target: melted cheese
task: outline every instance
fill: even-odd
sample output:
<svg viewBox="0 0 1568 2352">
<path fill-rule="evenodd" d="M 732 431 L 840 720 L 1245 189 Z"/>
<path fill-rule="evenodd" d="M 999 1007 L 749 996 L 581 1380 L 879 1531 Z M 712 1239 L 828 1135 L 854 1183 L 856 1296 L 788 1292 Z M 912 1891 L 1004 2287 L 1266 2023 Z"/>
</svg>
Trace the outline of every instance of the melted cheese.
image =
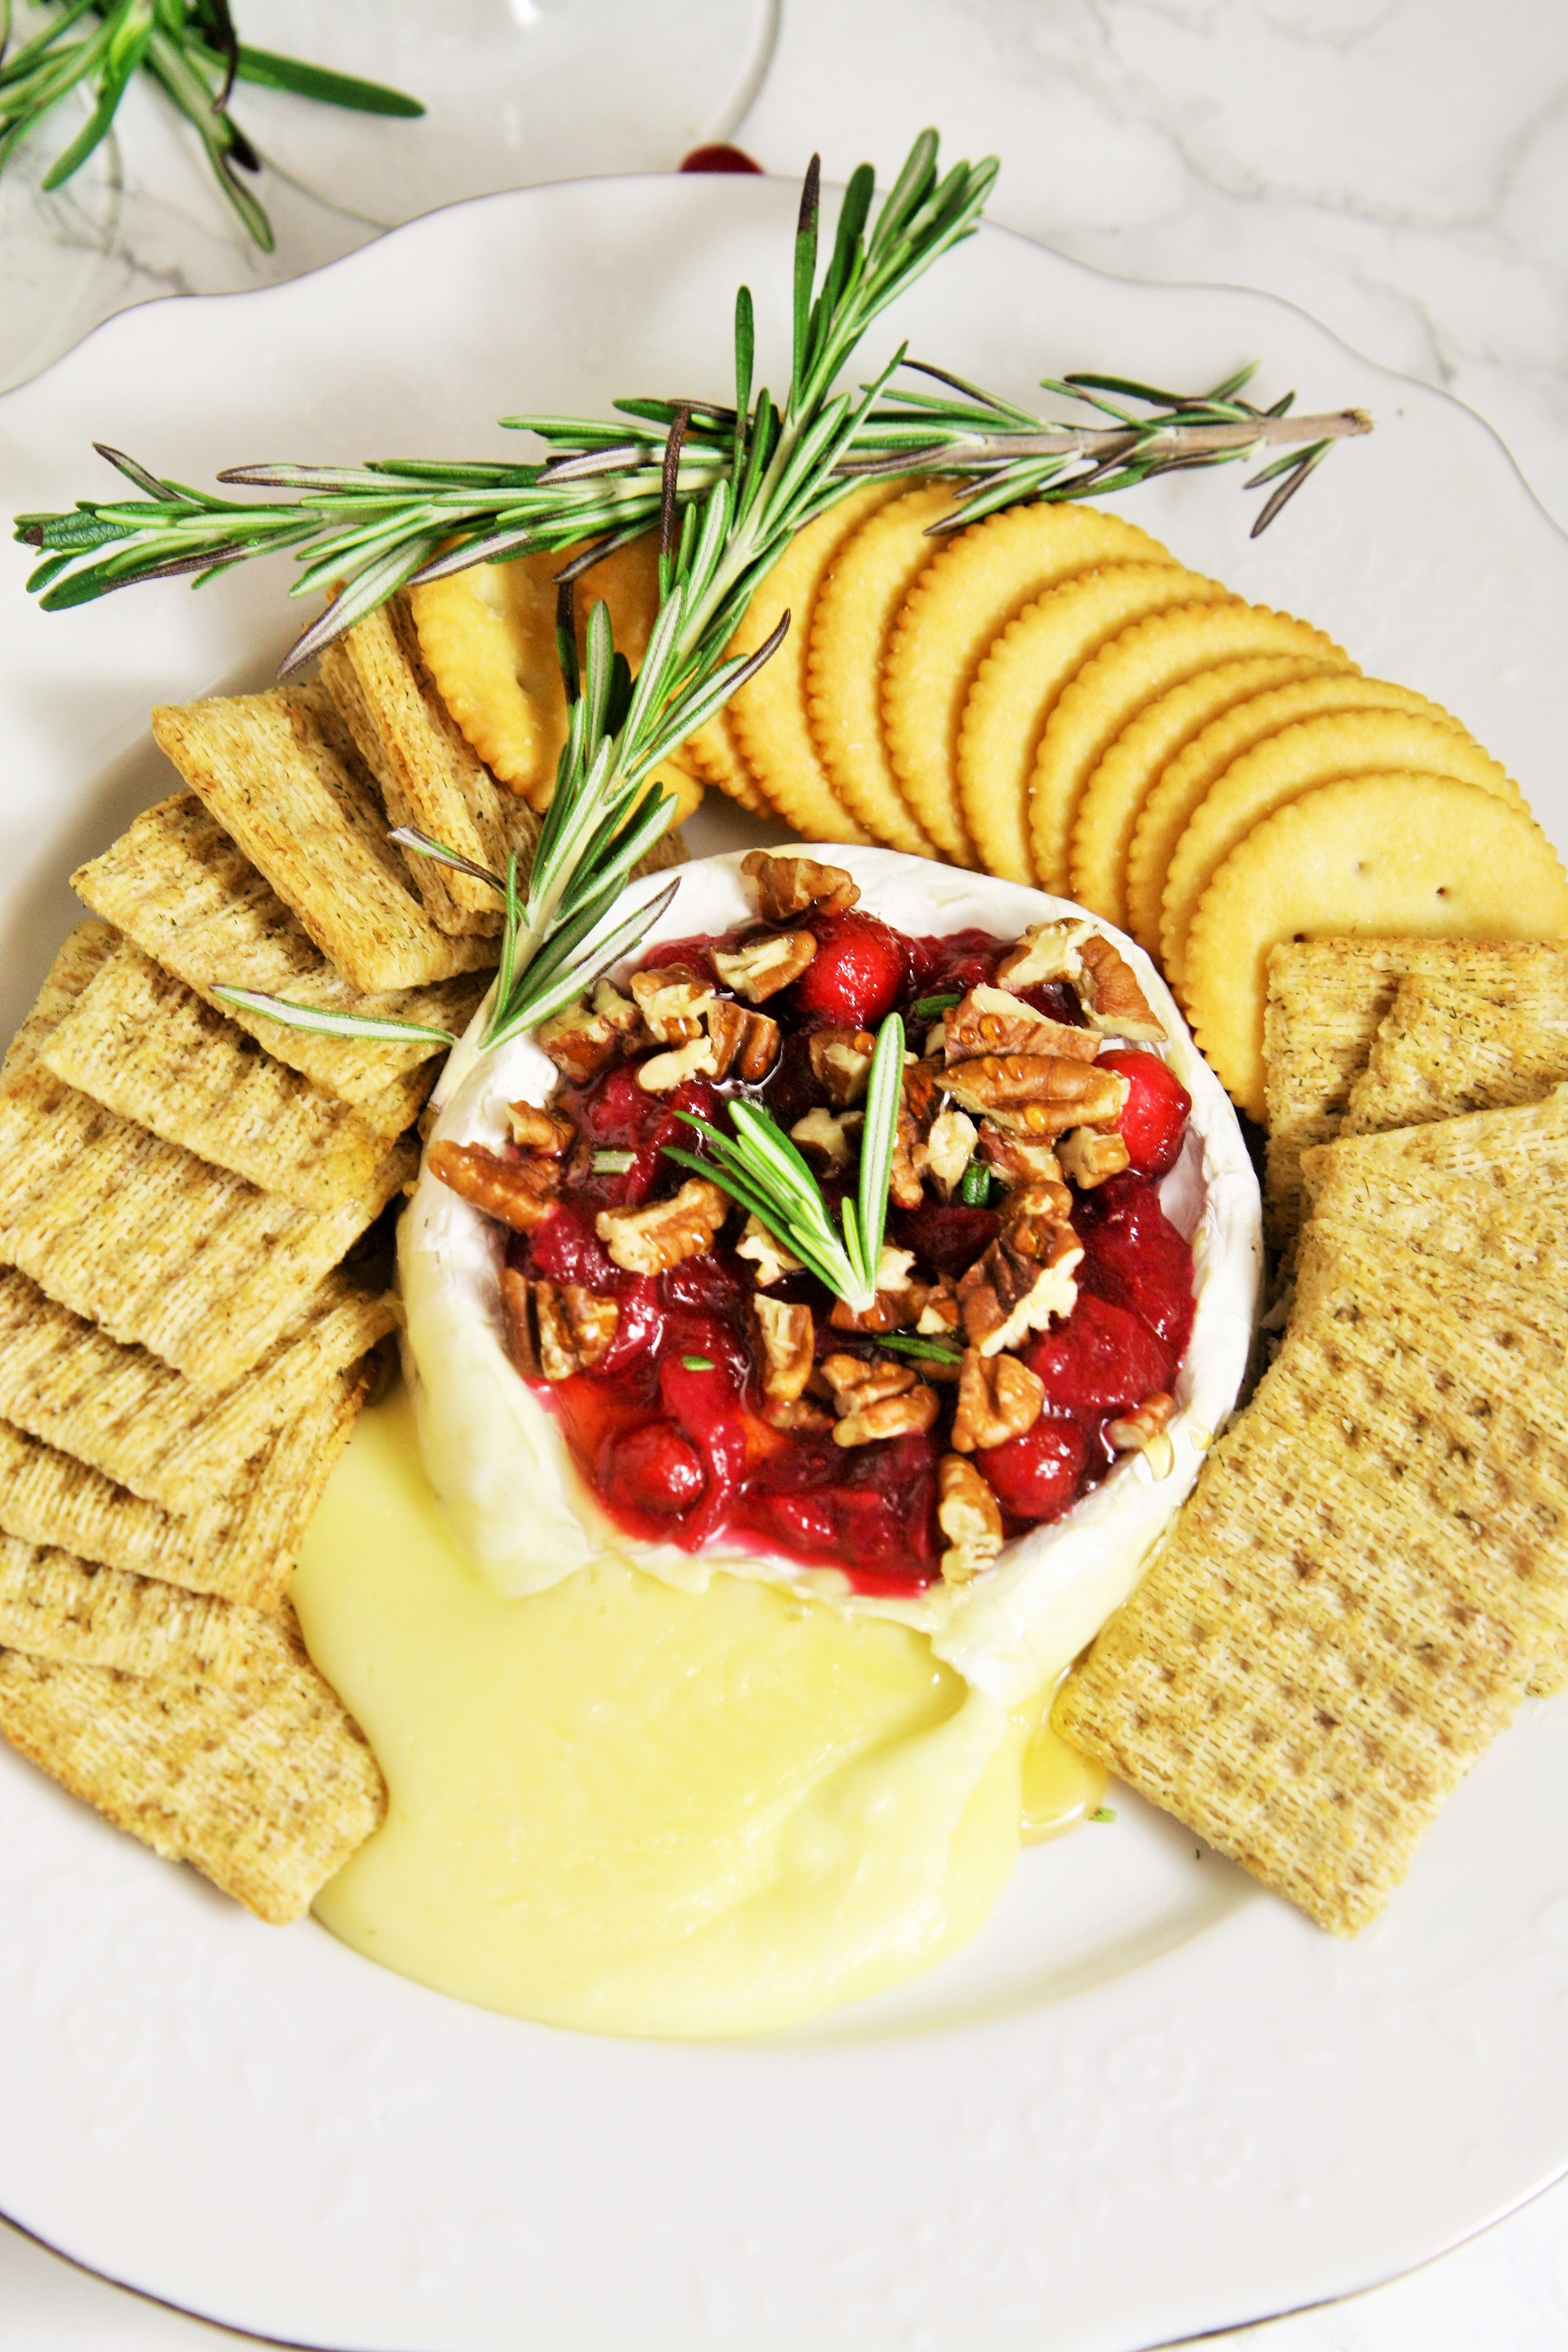
<svg viewBox="0 0 1568 2352">
<path fill-rule="evenodd" d="M 780 2027 L 923 1971 L 971 1937 L 996 1901 L 1018 1854 L 1024 1759 L 1041 1706 L 1009 1713 L 938 1661 L 921 1632 L 722 1573 L 695 1596 L 607 1555 L 526 1599 L 504 1597 L 455 1548 L 421 1467 L 411 1413 L 402 1394 L 365 1414 L 312 1525 L 292 1591 L 311 1653 L 366 1732 L 390 1785 L 387 1822 L 319 1897 L 316 1913 L 332 1932 L 371 1958 L 458 1998 L 558 2025 L 626 2034 L 728 2035 Z M 1039 1776 L 1060 1744 L 1035 1733 L 1032 1834 L 1042 1834 Z M 1087 1783 L 1069 1770 L 1058 1810 L 1082 1813 Z"/>
</svg>

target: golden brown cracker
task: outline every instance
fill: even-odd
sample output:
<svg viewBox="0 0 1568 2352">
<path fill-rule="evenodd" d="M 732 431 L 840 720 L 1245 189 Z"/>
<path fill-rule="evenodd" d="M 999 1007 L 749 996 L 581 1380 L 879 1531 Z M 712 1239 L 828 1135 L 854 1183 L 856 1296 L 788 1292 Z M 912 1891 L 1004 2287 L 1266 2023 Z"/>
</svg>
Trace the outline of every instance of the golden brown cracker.
<svg viewBox="0 0 1568 2352">
<path fill-rule="evenodd" d="M 494 963 L 495 947 L 487 938 L 452 937 L 437 929 L 416 895 L 368 780 L 353 772 L 331 745 L 318 706 L 331 702 L 323 687 L 308 687 L 158 709 L 153 714 L 153 738 L 216 818 L 294 914 L 321 951 L 354 988 L 365 993 L 426 985 Z"/>
<path fill-rule="evenodd" d="M 209 1390 L 226 1389 L 303 1315 L 321 1282 L 416 1164 L 412 1145 L 383 1164 L 375 1189 L 326 1213 L 303 1211 L 147 1133 L 35 1067 L 0 1096 L 0 1262 L 16 1265 L 58 1303 L 99 1324 L 123 1344 L 141 1344 Z"/>
<path fill-rule="evenodd" d="M 889 759 L 915 816 L 943 856 L 965 866 L 977 862 L 959 793 L 957 754 L 963 708 L 983 660 L 1015 614 L 1047 590 L 1098 565 L 1174 561 L 1162 545 L 1123 518 L 1086 506 L 1033 503 L 1014 507 L 973 524 L 942 545 L 909 592 L 892 627 L 883 667 L 882 718 Z"/>
<path fill-rule="evenodd" d="M 244 1672 L 229 1685 L 196 1679 L 142 1679 L 108 1669 L 38 1661 L 14 1650 L 0 1652 L 0 1735 L 67 1789 L 168 1860 L 186 1860 L 264 1920 L 279 1925 L 303 1915 L 316 1894 L 378 1826 L 385 1809 L 384 1784 L 365 1740 L 307 1655 L 296 1625 L 285 1622 L 256 1628 Z"/>
<path fill-rule="evenodd" d="M 216 985 L 238 987 L 323 1010 L 426 1024 L 460 1034 L 488 985 L 487 975 L 466 975 L 425 988 L 364 996 L 326 961 L 292 915 L 195 795 L 181 793 L 146 811 L 108 850 L 72 875 L 72 884 L 85 902 L 210 1003 Z M 397 1135 L 416 1118 L 437 1076 L 438 1045 L 340 1038 L 296 1031 L 258 1014 L 219 1004 L 223 1010 L 278 1059 L 353 1107 L 380 1134 Z"/>
<path fill-rule="evenodd" d="M 219 1683 L 232 1681 L 243 1671 L 256 1613 L 209 1595 L 195 1594 L 166 1582 L 89 1562 L 56 1548 L 36 1546 L 0 1534 L 0 1649 L 85 1666 L 110 1667 L 127 1675 L 199 1676 Z"/>
<path fill-rule="evenodd" d="M 1264 1033 L 1269 954 L 1285 941 L 1330 936 L 1549 939 L 1568 936 L 1568 889 L 1554 849 L 1527 814 L 1474 785 L 1432 775 L 1387 774 L 1321 786 L 1264 820 L 1220 866 L 1199 904 L 1189 930 L 1184 1006 L 1202 1048 L 1237 1102 L 1258 1119 L 1265 1115 Z"/>
<path fill-rule="evenodd" d="M 1064 805 L 1049 794 L 1033 807 L 1030 792 L 1044 733 L 1065 690 L 1088 661 L 1139 619 L 1179 606 L 1235 601 L 1223 585 L 1164 561 L 1113 562 L 1056 585 L 1016 614 L 983 656 L 961 716 L 955 767 L 964 821 L 986 871 L 1060 892 L 1067 888 L 1068 828 Z"/>
<path fill-rule="evenodd" d="M 13 1267 L 0 1271 L 0 1416 L 59 1451 L 75 1455 L 133 1494 L 185 1516 L 223 1492 L 276 1430 L 330 1393 L 336 1375 L 351 1368 L 395 1327 L 392 1299 L 362 1288 L 340 1270 L 326 1277 L 302 1316 L 226 1392 L 205 1390 L 140 1347 L 127 1347 L 47 1297 L 28 1277 Z"/>
<path fill-rule="evenodd" d="M 229 1600 L 253 1610 L 274 1611 L 282 1599 L 308 1525 L 363 1402 L 369 1375 L 358 1370 L 335 1378 L 329 1391 L 274 1434 L 227 1486 L 186 1517 L 176 1517 L 118 1486 L 94 1469 L 0 1423 L 0 1529 L 27 1543 L 67 1549 L 79 1558 Z"/>
<path fill-rule="evenodd" d="M 1500 1004 L 1467 984 L 1462 972 L 1450 981 L 1403 980 L 1373 1042 L 1366 1067 L 1352 1086 L 1341 1129 L 1342 1134 L 1368 1133 L 1528 1102 L 1568 1080 L 1568 955 L 1557 954 L 1562 982 L 1554 1003 Z"/>
<path fill-rule="evenodd" d="M 1408 772 L 1456 777 L 1522 808 L 1522 795 L 1502 766 L 1452 724 L 1413 712 L 1368 709 L 1331 713 L 1290 724 L 1237 760 L 1214 781 L 1183 832 L 1171 858 L 1162 898 L 1161 956 L 1167 981 L 1178 990 L 1184 976 L 1186 936 L 1197 902 L 1221 863 L 1264 818 L 1319 785 L 1364 774 Z"/>
<path fill-rule="evenodd" d="M 36 1002 L 7 1047 L 0 1072 L 0 1086 L 16 1077 L 36 1060 L 39 1051 L 105 963 L 115 956 L 122 943 L 110 926 L 91 919 L 77 926 L 53 959 Z"/>
</svg>

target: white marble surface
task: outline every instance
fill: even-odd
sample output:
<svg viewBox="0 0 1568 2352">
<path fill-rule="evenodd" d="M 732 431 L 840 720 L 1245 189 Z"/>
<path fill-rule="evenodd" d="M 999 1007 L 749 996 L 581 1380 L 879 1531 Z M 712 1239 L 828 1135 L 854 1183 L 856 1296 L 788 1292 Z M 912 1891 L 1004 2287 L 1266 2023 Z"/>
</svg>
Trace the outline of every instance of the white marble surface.
<svg viewBox="0 0 1568 2352">
<path fill-rule="evenodd" d="M 866 153 L 889 164 L 922 122 L 938 121 L 954 152 L 999 151 L 1005 161 L 993 216 L 1087 262 L 1135 277 L 1247 283 L 1296 300 L 1370 356 L 1449 389 L 1499 430 L 1545 508 L 1568 526 L 1568 11 L 1541 0 L 783 0 L 779 37 L 762 90 L 734 134 L 767 168 L 795 173 L 816 145 L 837 177 Z M 341 254 L 454 185 L 446 148 L 365 218 L 327 170 L 327 201 L 271 174 L 266 195 L 279 234 L 276 255 L 259 258 L 232 236 L 226 210 L 153 101 L 140 94 L 124 110 L 118 152 L 72 215 L 54 220 L 72 332 L 134 299 L 267 283 Z M 1269 2352 L 1555 2352 L 1568 2338 L 1568 2184 L 1417 2273 L 1342 2303 L 1207 2341 Z M 175 2352 L 235 2339 L 95 2282 L 0 2226 L 0 2352 Z M 579 168 L 647 168 L 690 143 L 677 104 L 661 121 L 653 100 L 598 128 Z M 512 168 L 493 146 L 471 164 L 474 189 L 561 173 L 560 154 L 518 146 Z M 744 58 L 692 117 L 692 135 L 721 136 L 746 96 Z M 421 26 L 451 27 L 452 12 L 381 0 L 405 36 L 398 69 L 413 79 Z M 303 5 L 246 0 L 241 26 L 263 42 Z M 516 19 L 567 13 L 579 0 L 510 0 Z M 5 380 L 6 308 L 0 304 L 0 381 Z M 15 342 L 21 298 L 5 292 Z"/>
</svg>

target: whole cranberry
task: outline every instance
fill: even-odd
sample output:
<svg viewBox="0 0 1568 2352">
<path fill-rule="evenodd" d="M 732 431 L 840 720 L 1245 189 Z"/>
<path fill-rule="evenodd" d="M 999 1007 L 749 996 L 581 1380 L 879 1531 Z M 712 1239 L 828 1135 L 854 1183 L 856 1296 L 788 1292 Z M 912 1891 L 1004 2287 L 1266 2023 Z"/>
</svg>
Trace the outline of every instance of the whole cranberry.
<svg viewBox="0 0 1568 2352">
<path fill-rule="evenodd" d="M 1139 1315 L 1123 1306 L 1081 1290 L 1068 1320 L 1040 1335 L 1025 1352 L 1025 1360 L 1045 1383 L 1047 1408 L 1055 1413 L 1089 1420 L 1131 1406 L 1169 1384 L 1174 1360 Z"/>
<path fill-rule="evenodd" d="M 598 1482 L 608 1501 L 624 1508 L 667 1517 L 679 1517 L 689 1512 L 702 1498 L 709 1482 L 698 1451 L 670 1421 L 654 1419 L 610 1440 L 600 1460 Z"/>
<path fill-rule="evenodd" d="M 1180 1153 L 1191 1110 L 1191 1097 L 1164 1061 L 1153 1055 L 1127 1048 L 1100 1055 L 1096 1066 L 1120 1072 L 1129 1082 L 1130 1094 L 1116 1126 L 1129 1150 L 1131 1170 L 1146 1177 L 1160 1177 L 1173 1166 Z"/>
<path fill-rule="evenodd" d="M 1020 1520 L 1045 1521 L 1058 1518 L 1072 1507 L 1088 1459 L 1088 1432 L 1075 1421 L 1041 1417 L 1029 1431 L 997 1446 L 977 1450 L 973 1458 L 991 1484 L 1005 1511 Z"/>
<path fill-rule="evenodd" d="M 825 919 L 815 927 L 818 942 L 815 959 L 795 985 L 795 1004 L 801 1014 L 820 1024 L 861 1029 L 873 1029 L 895 1005 L 905 986 L 905 960 L 902 943 L 888 927 L 874 918 L 854 912 Z"/>
</svg>

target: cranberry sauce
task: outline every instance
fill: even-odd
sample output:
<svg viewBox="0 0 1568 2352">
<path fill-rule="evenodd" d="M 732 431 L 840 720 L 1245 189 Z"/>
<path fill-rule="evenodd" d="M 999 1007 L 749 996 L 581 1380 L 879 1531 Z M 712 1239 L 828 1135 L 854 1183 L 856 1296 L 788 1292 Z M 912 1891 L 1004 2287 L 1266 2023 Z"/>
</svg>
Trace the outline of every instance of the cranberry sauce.
<svg viewBox="0 0 1568 2352">
<path fill-rule="evenodd" d="M 836 1444 L 830 1415 L 806 1412 L 790 1427 L 766 1417 L 756 1326 L 757 1269 L 734 1251 L 744 1216 L 735 1210 L 711 1246 L 656 1275 L 629 1273 L 613 1261 L 595 1228 L 598 1214 L 670 1196 L 691 1172 L 666 1158 L 670 1146 L 702 1152 L 683 1111 L 724 1127 L 729 1098 L 763 1102 L 785 1129 L 831 1099 L 815 1076 L 807 1042 L 813 1030 L 870 1031 L 892 1009 L 903 1013 L 915 1049 L 943 1004 L 993 978 L 1009 942 L 975 930 L 918 940 L 857 910 L 805 918 L 818 945 L 813 961 L 764 1008 L 784 1034 L 775 1063 L 760 1085 L 693 1078 L 661 1095 L 641 1090 L 635 1063 L 620 1062 L 584 1084 L 563 1083 L 551 1105 L 575 1128 L 555 1208 L 532 1231 L 510 1235 L 507 1263 L 521 1275 L 616 1301 L 615 1337 L 593 1369 L 534 1385 L 556 1412 L 575 1462 L 611 1519 L 631 1537 L 694 1549 L 720 1537 L 844 1572 L 861 1593 L 912 1594 L 939 1577 L 938 1466 L 951 1442 L 958 1352 L 939 1367 L 883 1348 L 878 1336 L 832 1324 L 833 1297 L 808 1273 L 770 1284 L 768 1298 L 811 1310 L 816 1364 L 834 1355 L 909 1366 L 936 1387 L 941 1404 L 933 1426 L 853 1446 Z M 1072 1223 L 1084 1250 L 1072 1313 L 1016 1349 L 1046 1388 L 1044 1412 L 1030 1430 L 971 1457 L 995 1490 L 1008 1535 L 1062 1516 L 1115 1459 L 1106 1425 L 1173 1383 L 1194 1317 L 1191 1251 L 1160 1210 L 1157 1177 L 1173 1162 L 1185 1125 L 1185 1099 L 1155 1056 L 1105 1056 L 1130 1077 L 1128 1171 L 1074 1198 Z M 915 1254 L 917 1280 L 957 1282 L 998 1236 L 995 1208 L 928 1193 L 919 1208 L 889 1207 L 888 1242 Z M 668 941 L 644 958 L 646 967 L 684 965 L 707 987 L 718 984 L 712 954 L 730 940 Z M 1073 990 L 1049 982 L 1019 992 L 1055 1021 L 1082 1026 Z M 825 1176 L 822 1189 L 836 1213 L 840 1186 Z"/>
</svg>

